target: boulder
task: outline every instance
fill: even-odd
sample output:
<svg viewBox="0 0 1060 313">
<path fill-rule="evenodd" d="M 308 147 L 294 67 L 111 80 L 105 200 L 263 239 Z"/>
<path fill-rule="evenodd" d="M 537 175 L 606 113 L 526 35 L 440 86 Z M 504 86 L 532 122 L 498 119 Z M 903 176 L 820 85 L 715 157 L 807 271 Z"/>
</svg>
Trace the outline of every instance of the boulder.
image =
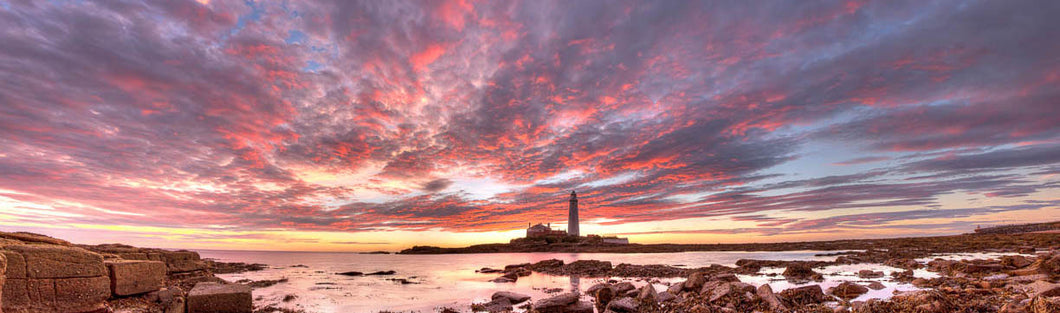
<svg viewBox="0 0 1060 313">
<path fill-rule="evenodd" d="M 640 288 L 638 292 L 637 299 L 642 300 L 652 301 L 653 302 L 657 300 L 658 294 L 652 284 L 648 283 Z"/>
<path fill-rule="evenodd" d="M 586 290 L 586 294 L 593 295 L 599 290 L 606 287 L 610 287 L 610 284 L 604 283 L 598 283 L 592 286 L 591 286 L 587 289 Z"/>
<path fill-rule="evenodd" d="M 567 307 L 578 302 L 579 298 L 578 294 L 574 293 L 564 293 L 552 297 L 539 300 L 533 303 L 533 310 L 543 313 L 563 313 Z"/>
<path fill-rule="evenodd" d="M 801 287 L 788 289 L 781 292 L 780 296 L 797 305 L 801 305 L 818 304 L 829 300 L 828 298 L 824 293 L 822 289 L 819 285 L 810 285 Z"/>
<path fill-rule="evenodd" d="M 594 313 L 594 308 L 591 302 L 585 301 L 578 301 L 572 304 L 571 304 L 564 308 L 564 313 Z"/>
<path fill-rule="evenodd" d="M 712 303 L 717 302 L 730 302 L 728 300 L 733 300 L 741 298 L 748 300 L 757 292 L 754 286 L 745 283 L 737 282 L 732 283 L 726 282 L 720 282 L 722 283 L 708 293 L 704 293 Z"/>
<path fill-rule="evenodd" d="M 684 282 L 677 282 L 679 283 L 675 283 L 668 288 L 667 291 L 668 292 L 674 295 L 677 295 L 681 293 L 684 289 Z"/>
<path fill-rule="evenodd" d="M 620 282 L 622 283 L 614 284 L 611 289 L 614 289 L 616 295 L 622 295 L 632 290 L 636 289 L 636 288 L 632 283 L 628 282 Z"/>
<path fill-rule="evenodd" d="M 186 300 L 182 297 L 173 299 L 175 300 L 164 306 L 164 313 L 186 313 Z"/>
<path fill-rule="evenodd" d="M 775 311 L 787 311 L 787 307 L 781 300 L 772 290 L 769 284 L 763 284 L 757 288 L 756 293 L 759 298 L 764 302 L 768 304 L 771 309 Z"/>
<path fill-rule="evenodd" d="M 1022 290 L 1027 293 L 1028 297 L 1032 298 L 1040 295 L 1048 297 L 1060 296 L 1060 284 L 1054 283 L 1049 282 L 1044 280 L 1039 280 L 1032 283 L 1020 286 L 1016 288 Z"/>
<path fill-rule="evenodd" d="M 676 297 L 676 296 L 668 291 L 663 291 L 658 294 L 656 300 L 661 303 L 671 301 L 677 298 Z"/>
<path fill-rule="evenodd" d="M 244 285 L 236 284 L 197 283 L 188 294 L 187 299 L 187 313 L 251 313 L 253 310 L 253 301 L 250 287 Z"/>
<path fill-rule="evenodd" d="M 781 274 L 790 280 L 802 281 L 806 281 L 814 278 L 814 274 L 818 274 L 812 270 L 812 265 L 805 263 L 797 263 L 793 262 L 787 266 L 785 271 Z"/>
<path fill-rule="evenodd" d="M 686 291 L 690 291 L 699 290 L 703 285 L 707 281 L 703 274 L 704 273 L 696 272 L 691 274 L 687 280 L 683 284 L 683 289 Z"/>
<path fill-rule="evenodd" d="M 874 278 L 880 278 L 884 276 L 884 273 L 881 271 L 875 271 L 869 270 L 865 269 L 867 270 L 860 270 L 858 273 L 858 277 L 861 278 L 865 279 Z"/>
<path fill-rule="evenodd" d="M 638 312 L 638 304 L 631 298 L 625 297 L 613 301 L 607 306 L 607 310 L 609 311 L 621 313 L 629 313 Z"/>
<path fill-rule="evenodd" d="M 503 297 L 494 298 L 489 302 L 482 305 L 481 309 L 491 313 L 510 312 L 513 310 L 513 306 L 511 302 L 507 298 Z"/>
<path fill-rule="evenodd" d="M 491 299 L 495 300 L 499 298 L 506 298 L 509 302 L 514 304 L 523 302 L 529 300 L 531 297 L 528 295 L 517 293 L 505 291 L 501 291 L 499 292 L 495 292 L 491 297 Z"/>
<path fill-rule="evenodd" d="M 1044 256 L 1039 259 L 1040 263 L 1039 265 L 1040 273 L 1055 276 L 1060 274 L 1060 254 L 1055 254 L 1051 256 Z"/>
<path fill-rule="evenodd" d="M 1060 297 L 1051 297 L 1039 296 L 1034 298 L 1033 298 L 1030 304 L 1030 312 L 1035 313 L 1051 313 L 1060 312 Z"/>
<path fill-rule="evenodd" d="M 156 261 L 134 260 L 121 260 L 117 261 L 108 261 L 104 262 L 109 274 L 111 289 L 114 296 L 126 296 L 145 293 L 161 289 L 166 273 L 166 268 L 163 262 Z"/>
<path fill-rule="evenodd" d="M 869 289 L 854 282 L 847 281 L 829 289 L 829 293 L 838 297 L 845 300 L 849 300 L 857 297 L 868 292 Z"/>
<path fill-rule="evenodd" d="M 881 290 L 886 288 L 886 286 L 882 284 L 883 283 L 877 281 L 873 281 L 867 286 L 871 289 L 876 290 Z"/>
<path fill-rule="evenodd" d="M 957 307 L 952 302 L 950 298 L 937 291 L 929 290 L 925 291 L 918 291 L 899 294 L 894 296 L 891 301 L 898 302 L 903 302 L 914 308 L 916 312 L 929 313 L 933 313 L 954 312 Z"/>
<path fill-rule="evenodd" d="M 720 274 L 713 276 L 711 280 L 716 280 L 726 282 L 740 282 L 740 281 L 736 275 L 731 273 L 722 273 L 724 274 Z"/>
<path fill-rule="evenodd" d="M 912 259 L 904 258 L 895 258 L 893 259 L 889 259 L 883 263 L 884 265 L 904 269 L 917 269 L 924 266 L 916 261 Z"/>
<path fill-rule="evenodd" d="M 1021 255 L 1008 255 L 1006 256 L 1002 256 L 1001 260 L 1001 264 L 1007 267 L 1015 269 L 1024 268 L 1034 263 L 1030 260 L 1028 258 Z"/>
<path fill-rule="evenodd" d="M 615 290 L 608 286 L 607 287 L 599 288 L 592 294 L 596 300 L 597 305 L 602 308 L 606 306 L 611 300 L 615 298 Z"/>
</svg>

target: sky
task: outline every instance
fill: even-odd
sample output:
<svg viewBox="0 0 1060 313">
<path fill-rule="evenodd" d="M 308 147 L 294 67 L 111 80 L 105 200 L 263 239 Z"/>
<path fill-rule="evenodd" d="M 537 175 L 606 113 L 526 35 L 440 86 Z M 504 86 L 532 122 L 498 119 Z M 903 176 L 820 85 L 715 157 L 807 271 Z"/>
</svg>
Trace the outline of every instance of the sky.
<svg viewBox="0 0 1060 313">
<path fill-rule="evenodd" d="M 414 245 L 456 246 L 509 240 L 523 235 L 529 222 L 566 228 L 568 193 L 578 191 L 582 233 L 624 236 L 636 243 L 740 243 L 960 234 L 982 225 L 1051 221 L 1060 215 L 1060 1 L 334 1 L 0 1 L 0 230 L 37 232 L 87 244 L 115 242 L 165 248 L 320 251 L 394 251 Z"/>
</svg>

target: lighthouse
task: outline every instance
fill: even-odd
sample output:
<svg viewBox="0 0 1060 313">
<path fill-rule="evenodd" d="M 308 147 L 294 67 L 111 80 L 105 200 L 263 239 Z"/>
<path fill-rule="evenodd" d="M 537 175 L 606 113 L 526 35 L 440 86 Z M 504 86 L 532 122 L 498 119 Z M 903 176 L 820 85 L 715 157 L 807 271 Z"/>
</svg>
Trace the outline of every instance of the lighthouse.
<svg viewBox="0 0 1060 313">
<path fill-rule="evenodd" d="M 576 193 L 573 190 L 570 195 L 569 204 L 568 234 L 572 236 L 579 236 L 579 230 L 578 207 L 578 202 Z"/>
</svg>

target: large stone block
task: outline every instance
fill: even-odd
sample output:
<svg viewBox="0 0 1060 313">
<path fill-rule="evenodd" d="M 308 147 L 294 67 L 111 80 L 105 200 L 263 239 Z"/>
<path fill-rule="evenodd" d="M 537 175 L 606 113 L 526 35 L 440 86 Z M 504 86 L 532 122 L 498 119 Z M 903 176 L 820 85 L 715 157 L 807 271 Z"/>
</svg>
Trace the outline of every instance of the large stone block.
<svg viewBox="0 0 1060 313">
<path fill-rule="evenodd" d="M 88 312 L 102 309 L 106 300 L 110 294 L 108 277 L 93 277 L 91 278 L 44 279 L 8 279 L 4 285 L 2 308 L 5 313 L 55 313 Z"/>
<path fill-rule="evenodd" d="M 201 261 L 199 254 L 197 252 L 187 251 L 165 251 L 161 253 L 161 258 L 165 261 L 168 273 L 181 273 L 205 270 L 205 263 Z"/>
<path fill-rule="evenodd" d="M 172 261 L 185 260 L 192 260 L 197 261 L 201 259 L 197 252 L 189 251 L 166 251 L 162 253 L 162 257 L 168 262 Z"/>
<path fill-rule="evenodd" d="M 26 278 L 26 265 L 24 259 L 21 254 L 14 251 L 8 250 L 0 250 L 0 254 L 3 254 L 7 260 L 7 264 L 6 277 L 16 279 Z"/>
<path fill-rule="evenodd" d="M 16 245 L 5 247 L 10 250 L 22 255 L 26 267 L 25 278 L 65 278 L 106 276 L 106 270 L 103 264 L 103 259 L 101 255 L 79 248 L 62 246 L 40 245 Z"/>
<path fill-rule="evenodd" d="M 59 279 L 55 279 L 55 293 L 56 291 L 55 306 L 56 312 L 86 312 L 98 310 L 103 308 L 106 300 L 110 297 L 111 292 L 110 287 L 110 279 L 106 277 L 94 277 L 92 278 L 81 278 Z"/>
<path fill-rule="evenodd" d="M 237 284 L 199 283 L 190 291 L 187 297 L 187 313 L 251 313 L 253 310 L 253 301 L 251 292 L 251 288 L 245 285 Z"/>
<path fill-rule="evenodd" d="M 162 287 L 166 273 L 166 267 L 163 262 L 155 261 L 125 260 L 118 261 L 109 261 L 105 262 L 109 274 L 111 290 L 114 296 L 125 296 L 139 294 L 158 290 Z"/>
</svg>

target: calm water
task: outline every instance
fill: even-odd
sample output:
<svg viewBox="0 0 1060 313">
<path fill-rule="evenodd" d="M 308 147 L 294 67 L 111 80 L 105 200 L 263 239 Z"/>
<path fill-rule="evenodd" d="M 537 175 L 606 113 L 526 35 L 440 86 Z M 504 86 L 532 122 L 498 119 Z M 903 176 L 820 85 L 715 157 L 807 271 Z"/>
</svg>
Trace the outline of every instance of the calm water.
<svg viewBox="0 0 1060 313">
<path fill-rule="evenodd" d="M 814 257 L 827 251 L 751 252 L 698 252 L 642 254 L 515 253 L 495 254 L 427 255 L 369 255 L 349 253 L 214 251 L 199 251 L 203 257 L 232 262 L 264 263 L 271 267 L 262 271 L 218 276 L 229 281 L 245 279 L 258 280 L 288 278 L 288 282 L 254 290 L 256 305 L 274 305 L 313 312 L 357 312 L 400 311 L 433 312 L 443 306 L 466 312 L 472 302 L 486 302 L 494 291 L 508 290 L 530 295 L 535 299 L 547 298 L 549 289 L 583 290 L 607 279 L 552 276 L 535 273 L 528 277 L 522 277 L 515 283 L 497 283 L 487 282 L 500 274 L 481 274 L 474 271 L 483 267 L 500 268 L 510 264 L 529 263 L 550 259 L 560 259 L 567 263 L 582 259 L 605 260 L 615 265 L 620 263 L 641 264 L 663 264 L 689 268 L 702 267 L 717 264 L 732 266 L 740 259 L 785 260 L 812 260 L 831 261 L 836 257 Z M 868 282 L 853 275 L 860 269 L 882 270 L 887 274 L 898 269 L 877 265 L 847 265 L 817 269 L 827 277 L 822 287 L 826 288 L 847 280 Z M 782 280 L 781 276 L 741 276 L 740 280 L 757 286 L 768 282 L 776 291 L 796 286 Z M 914 290 L 911 285 L 892 283 L 885 278 L 880 280 L 888 288 L 863 295 L 860 299 L 889 297 L 895 290 Z M 392 270 L 398 273 L 392 276 L 347 277 L 334 273 L 349 271 L 370 272 Z M 657 290 L 664 291 L 669 283 L 684 280 L 679 278 L 651 281 Z M 649 282 L 629 278 L 615 278 L 632 282 L 639 287 Z M 404 278 L 417 284 L 400 284 L 387 278 Z M 765 268 L 762 273 L 780 273 L 784 268 Z M 281 300 L 287 295 L 297 295 L 297 299 L 287 302 Z M 932 273 L 917 271 L 917 277 L 931 277 Z"/>
</svg>

